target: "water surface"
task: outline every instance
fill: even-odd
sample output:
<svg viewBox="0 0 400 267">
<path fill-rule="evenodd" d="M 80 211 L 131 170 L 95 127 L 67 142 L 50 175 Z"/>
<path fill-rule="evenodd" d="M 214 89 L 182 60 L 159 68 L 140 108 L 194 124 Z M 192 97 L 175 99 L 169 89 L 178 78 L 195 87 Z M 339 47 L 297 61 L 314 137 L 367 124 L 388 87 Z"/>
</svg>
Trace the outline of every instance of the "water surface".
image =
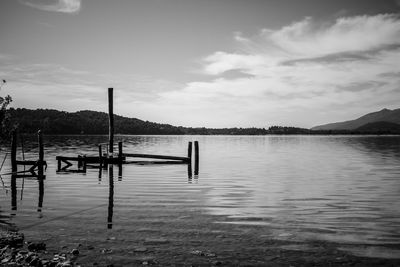
<svg viewBox="0 0 400 267">
<path fill-rule="evenodd" d="M 2 175 L 0 193 L 0 208 L 3 222 L 11 222 L 21 229 L 32 231 L 46 226 L 54 232 L 72 229 L 78 217 L 82 229 L 98 226 L 106 231 L 118 231 L 127 235 L 132 234 L 131 223 L 146 218 L 147 223 L 159 223 L 168 219 L 171 214 L 179 214 L 183 220 L 186 212 L 215 217 L 213 223 L 253 227 L 257 226 L 261 234 L 266 233 L 269 238 L 302 242 L 321 240 L 337 244 L 338 249 L 343 249 L 357 255 L 390 258 L 400 258 L 400 138 L 393 136 L 117 136 L 124 141 L 124 151 L 132 153 L 147 153 L 186 156 L 188 141 L 198 140 L 200 144 L 200 173 L 196 176 L 189 176 L 186 165 L 125 165 L 120 169 L 114 166 L 110 180 L 110 171 L 89 168 L 86 173 L 56 173 L 56 155 L 97 154 L 97 144 L 108 141 L 106 136 L 46 136 L 45 158 L 48 164 L 46 178 L 42 184 L 36 179 L 17 179 L 13 204 L 10 175 Z M 36 143 L 25 139 L 25 158 L 37 159 Z M 10 172 L 9 157 L 0 173 Z M 4 158 L 7 148 L 2 146 L 0 160 Z M 142 211 L 154 211 L 150 215 L 143 215 Z M 208 230 L 213 231 L 212 223 Z"/>
</svg>

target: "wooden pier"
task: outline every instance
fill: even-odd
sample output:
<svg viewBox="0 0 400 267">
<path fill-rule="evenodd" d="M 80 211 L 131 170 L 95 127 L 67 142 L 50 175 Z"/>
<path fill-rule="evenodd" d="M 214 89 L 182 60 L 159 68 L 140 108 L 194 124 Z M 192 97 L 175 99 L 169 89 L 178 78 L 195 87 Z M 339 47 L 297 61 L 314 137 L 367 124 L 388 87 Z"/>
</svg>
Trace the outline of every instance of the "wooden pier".
<svg viewBox="0 0 400 267">
<path fill-rule="evenodd" d="M 17 160 L 17 132 L 15 129 L 12 133 L 11 150 L 11 165 L 12 171 L 6 174 L 11 174 L 14 178 L 26 178 L 31 177 L 36 178 L 45 179 L 44 171 L 46 166 L 47 169 L 47 164 L 44 160 L 44 153 L 43 136 L 40 130 L 38 132 L 38 149 L 39 151 L 38 156 L 38 160 Z M 24 170 L 19 172 L 18 166 L 24 166 Z M 25 169 L 26 166 L 30 166 L 28 170 Z"/>
<path fill-rule="evenodd" d="M 192 142 L 188 142 L 188 156 L 182 156 L 160 155 L 137 153 L 123 152 L 123 142 L 118 142 L 118 153 L 114 155 L 114 125 L 113 102 L 113 88 L 108 88 L 108 100 L 109 122 L 109 139 L 107 143 L 98 144 L 98 155 L 79 155 L 75 157 L 67 156 L 56 156 L 57 164 L 57 172 L 76 172 L 85 173 L 88 166 L 95 167 L 100 169 L 105 168 L 111 164 L 116 164 L 120 165 L 125 164 L 188 164 L 191 172 L 192 160 Z M 194 174 L 198 176 L 199 168 L 199 145 L 198 141 L 194 141 Z M 72 161 L 77 163 L 77 169 L 68 169 L 73 165 Z M 131 159 L 152 159 L 147 161 L 139 160 L 133 160 Z M 103 152 L 103 145 L 106 145 L 106 153 Z M 95 166 L 87 164 L 97 164 Z"/>
</svg>

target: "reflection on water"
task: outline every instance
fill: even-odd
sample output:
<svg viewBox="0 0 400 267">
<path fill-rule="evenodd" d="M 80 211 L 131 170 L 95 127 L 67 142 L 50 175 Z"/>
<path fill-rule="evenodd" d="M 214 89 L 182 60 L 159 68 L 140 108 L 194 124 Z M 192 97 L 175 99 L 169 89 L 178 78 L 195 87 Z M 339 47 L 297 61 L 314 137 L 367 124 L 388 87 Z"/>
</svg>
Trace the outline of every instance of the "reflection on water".
<svg viewBox="0 0 400 267">
<path fill-rule="evenodd" d="M 46 137 L 45 157 L 49 165 L 46 180 L 26 180 L 23 192 L 21 180 L 2 177 L 4 184 L 0 200 L 2 212 L 5 216 L 14 214 L 12 221 L 22 228 L 50 221 L 58 222 L 60 217 L 67 222 L 70 214 L 76 214 L 94 223 L 104 224 L 107 216 L 107 229 L 129 230 L 123 226 L 133 220 L 137 220 L 134 210 L 161 208 L 173 214 L 177 210 L 194 209 L 216 216 L 215 222 L 263 227 L 272 233 L 271 239 L 296 241 L 323 240 L 346 245 L 343 249 L 360 253 L 359 248 L 347 247 L 354 245 L 369 245 L 369 252 L 374 251 L 373 246 L 379 246 L 380 255 L 387 255 L 382 250 L 385 246 L 400 245 L 400 143 L 400 137 L 356 136 L 263 136 L 251 137 L 229 136 L 118 136 L 124 143 L 124 150 L 134 153 L 184 155 L 187 142 L 195 139 L 199 139 L 201 168 L 200 175 L 193 172 L 191 165 L 137 165 L 109 166 L 109 170 L 89 168 L 86 174 L 56 174 L 55 155 L 75 156 L 82 153 L 97 155 L 97 143 L 105 142 L 106 136 L 81 137 L 77 136 Z M 114 180 L 114 168 L 118 168 L 118 179 Z M 32 151 L 26 155 L 37 153 L 32 144 Z M 39 212 L 41 216 L 33 216 L 33 211 Z M 10 166 L 5 166 L 2 172 L 7 172 Z M 11 196 L 6 193 L 11 187 Z"/>
<path fill-rule="evenodd" d="M 114 186 L 113 169 L 113 165 L 109 165 L 108 169 L 109 179 L 109 198 L 108 209 L 107 224 L 107 228 L 112 230 L 113 207 L 114 209 Z"/>
</svg>

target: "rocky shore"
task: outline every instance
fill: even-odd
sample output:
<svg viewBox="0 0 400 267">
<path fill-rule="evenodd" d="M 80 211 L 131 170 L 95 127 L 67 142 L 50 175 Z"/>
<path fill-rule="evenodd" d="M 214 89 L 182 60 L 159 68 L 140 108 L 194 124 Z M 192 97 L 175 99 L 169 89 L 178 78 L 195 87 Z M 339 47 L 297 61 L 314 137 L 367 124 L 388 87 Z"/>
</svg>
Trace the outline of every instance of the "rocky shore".
<svg viewBox="0 0 400 267">
<path fill-rule="evenodd" d="M 3 231 L 0 236 L 0 266 L 25 266 L 48 267 L 59 267 L 81 266 L 76 261 L 79 255 L 79 249 L 77 248 L 67 252 L 62 252 L 54 254 L 49 254 L 46 249 L 46 244 L 43 242 L 35 243 L 29 242 L 25 242 L 23 234 L 16 231 Z"/>
<path fill-rule="evenodd" d="M 252 238 L 245 240 L 245 235 L 240 236 L 234 235 L 217 237 L 222 240 L 216 245 L 212 243 L 213 233 L 209 233 L 207 238 L 198 236 L 199 240 L 191 240 L 187 239 L 185 244 L 175 244 L 177 240 L 172 235 L 161 237 L 148 237 L 150 232 L 146 231 L 147 237 L 139 234 L 143 231 L 137 230 L 139 242 L 131 241 L 127 244 L 122 235 L 118 235 L 106 238 L 107 246 L 99 240 L 86 240 L 82 244 L 64 245 L 64 237 L 59 237 L 56 242 L 46 242 L 40 241 L 30 242 L 26 240 L 23 234 L 17 231 L 2 231 L 0 237 L 0 266 L 35 266 L 42 267 L 97 266 L 111 267 L 130 266 L 243 266 L 321 266 L 399 266 L 400 261 L 395 259 L 386 259 L 359 257 L 338 251 L 328 243 L 310 244 L 306 247 L 296 244 L 270 240 L 261 244 Z M 244 248 L 243 244 L 252 244 Z M 201 244 L 208 244 L 206 247 Z"/>
</svg>

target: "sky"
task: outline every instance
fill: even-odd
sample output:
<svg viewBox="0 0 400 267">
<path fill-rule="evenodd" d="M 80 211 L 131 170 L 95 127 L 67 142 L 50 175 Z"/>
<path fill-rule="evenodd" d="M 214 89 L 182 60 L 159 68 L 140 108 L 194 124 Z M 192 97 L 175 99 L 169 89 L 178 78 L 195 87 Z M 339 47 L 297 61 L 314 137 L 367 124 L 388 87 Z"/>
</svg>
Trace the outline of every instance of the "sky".
<svg viewBox="0 0 400 267">
<path fill-rule="evenodd" d="M 14 108 L 44 108 L 68 111 L 91 110 L 107 112 L 107 88 L 114 87 L 114 112 L 119 115 L 156 122 L 195 127 L 268 127 L 273 125 L 292 126 L 309 128 L 321 124 L 352 119 L 385 108 L 400 108 L 400 0 L 159 0 L 0 0 L 0 79 L 8 82 L 1 87 L 0 95 L 12 95 Z"/>
</svg>

